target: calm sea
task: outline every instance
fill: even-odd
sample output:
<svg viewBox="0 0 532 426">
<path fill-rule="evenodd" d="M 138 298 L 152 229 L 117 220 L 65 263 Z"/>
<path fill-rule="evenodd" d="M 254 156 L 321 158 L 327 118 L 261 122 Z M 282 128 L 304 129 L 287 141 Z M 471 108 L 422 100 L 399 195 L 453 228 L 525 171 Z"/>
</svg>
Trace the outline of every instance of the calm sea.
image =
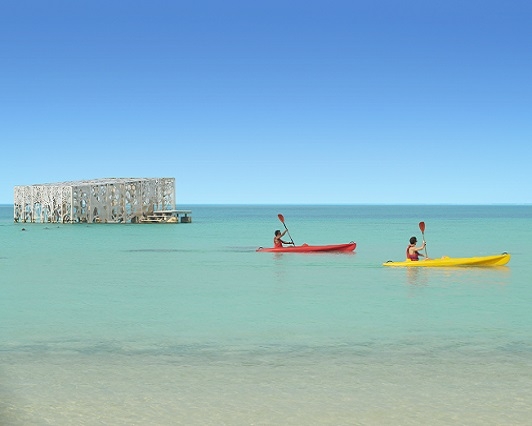
<svg viewBox="0 0 532 426">
<path fill-rule="evenodd" d="M 0 425 L 490 425 L 531 425 L 532 413 L 532 206 L 194 206 L 178 206 L 192 211 L 192 224 L 157 225 L 13 224 L 11 206 L 0 206 Z M 425 221 L 428 256 L 466 257 L 510 252 L 513 257 L 507 267 L 492 268 L 424 269 L 384 268 L 382 262 L 402 259 L 410 236 L 421 238 L 418 222 Z M 296 244 L 327 244 L 357 241 L 356 252 L 349 254 L 278 254 L 254 252 L 258 246 L 271 246 L 275 229 L 284 229 L 277 216 L 281 212 Z"/>
</svg>

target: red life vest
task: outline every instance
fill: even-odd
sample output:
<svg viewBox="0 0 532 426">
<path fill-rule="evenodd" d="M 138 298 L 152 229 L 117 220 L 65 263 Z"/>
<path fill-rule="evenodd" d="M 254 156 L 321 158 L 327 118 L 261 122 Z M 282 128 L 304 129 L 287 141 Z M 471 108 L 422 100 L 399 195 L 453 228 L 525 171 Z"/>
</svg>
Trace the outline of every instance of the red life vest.
<svg viewBox="0 0 532 426">
<path fill-rule="evenodd" d="M 417 251 L 414 252 L 414 254 L 411 254 L 409 250 L 409 248 L 410 248 L 416 245 L 409 245 L 406 250 L 406 258 L 412 261 L 418 261 L 419 259 L 419 255 Z"/>
</svg>

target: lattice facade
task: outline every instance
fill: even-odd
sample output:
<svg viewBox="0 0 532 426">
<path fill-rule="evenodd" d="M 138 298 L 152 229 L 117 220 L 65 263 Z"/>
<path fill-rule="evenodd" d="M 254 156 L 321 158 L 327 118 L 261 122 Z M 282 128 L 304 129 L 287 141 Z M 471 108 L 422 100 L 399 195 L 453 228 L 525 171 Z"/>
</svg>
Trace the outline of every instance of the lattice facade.
<svg viewBox="0 0 532 426">
<path fill-rule="evenodd" d="M 110 178 L 23 186 L 15 186 L 14 191 L 14 222 L 69 223 L 135 223 L 156 211 L 175 210 L 175 178 Z"/>
</svg>

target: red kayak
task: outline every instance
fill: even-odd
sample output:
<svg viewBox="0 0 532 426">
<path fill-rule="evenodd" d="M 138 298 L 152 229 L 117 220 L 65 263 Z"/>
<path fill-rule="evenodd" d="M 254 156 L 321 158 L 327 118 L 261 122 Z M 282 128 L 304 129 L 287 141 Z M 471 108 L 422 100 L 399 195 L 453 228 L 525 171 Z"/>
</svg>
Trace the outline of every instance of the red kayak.
<svg viewBox="0 0 532 426">
<path fill-rule="evenodd" d="M 350 252 L 355 250 L 356 244 L 355 242 L 345 243 L 347 244 L 323 245 L 312 245 L 304 244 L 300 246 L 287 246 L 280 248 L 266 248 L 260 247 L 255 251 L 260 252 L 290 252 L 295 253 L 318 252 Z"/>
</svg>

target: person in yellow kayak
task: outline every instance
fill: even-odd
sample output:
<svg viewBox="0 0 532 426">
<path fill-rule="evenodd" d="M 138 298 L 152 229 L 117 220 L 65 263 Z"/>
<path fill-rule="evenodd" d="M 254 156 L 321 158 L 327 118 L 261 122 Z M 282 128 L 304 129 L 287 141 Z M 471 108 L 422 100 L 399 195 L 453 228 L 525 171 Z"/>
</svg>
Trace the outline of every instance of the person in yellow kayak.
<svg viewBox="0 0 532 426">
<path fill-rule="evenodd" d="M 282 232 L 280 230 L 276 230 L 275 233 L 274 240 L 273 238 L 273 243 L 275 248 L 282 248 L 283 246 L 283 244 L 294 244 L 291 242 L 286 242 L 281 239 L 287 232 L 287 230 L 286 230 Z"/>
<path fill-rule="evenodd" d="M 410 243 L 407 248 L 406 251 L 406 256 L 407 260 L 416 261 L 418 261 L 420 256 L 426 257 L 422 253 L 418 252 L 426 247 L 426 243 L 424 240 L 421 246 L 417 247 L 416 248 L 417 238 L 414 236 L 410 238 Z"/>
</svg>

